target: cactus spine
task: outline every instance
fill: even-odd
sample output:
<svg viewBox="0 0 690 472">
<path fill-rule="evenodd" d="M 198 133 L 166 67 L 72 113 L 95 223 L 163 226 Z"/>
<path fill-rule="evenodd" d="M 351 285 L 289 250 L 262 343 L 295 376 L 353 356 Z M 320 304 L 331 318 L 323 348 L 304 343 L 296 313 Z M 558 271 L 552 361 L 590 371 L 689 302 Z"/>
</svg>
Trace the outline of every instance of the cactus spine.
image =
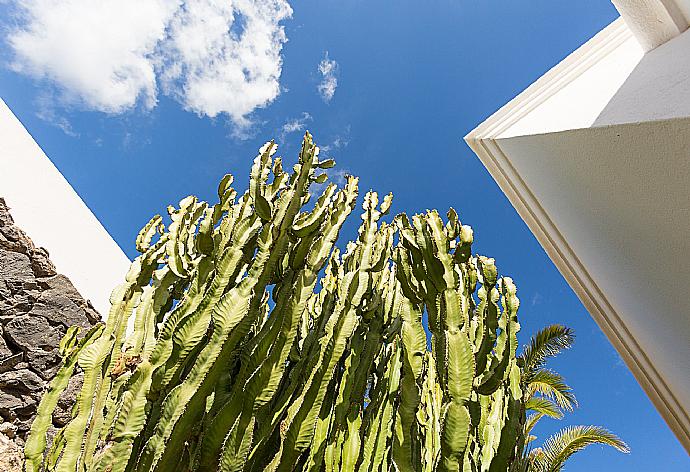
<svg viewBox="0 0 690 472">
<path fill-rule="evenodd" d="M 171 222 L 165 229 L 161 216 L 152 218 L 135 240 L 139 255 L 122 284 L 111 295 L 112 308 L 105 324 L 77 341 L 74 331 L 65 342 L 65 364 L 43 400 L 26 449 L 27 470 L 71 472 L 228 471 L 365 471 L 506 470 L 515 455 L 518 432 L 524 423 L 520 373 L 515 360 L 518 302 L 511 279 L 499 279 L 493 259 L 471 256 L 472 232 L 451 209 L 445 223 L 435 210 L 409 219 L 403 213 L 389 223 L 381 220 L 390 210 L 392 195 L 365 194 L 358 237 L 341 252 L 336 246 L 341 228 L 357 204 L 357 179 L 349 176 L 343 189 L 328 185 L 310 209 L 310 184 L 323 184 L 333 160 L 319 161 L 318 148 L 306 133 L 297 164 L 287 173 L 272 141 L 262 147 L 251 170 L 249 188 L 239 199 L 231 175 L 222 178 L 214 206 L 189 196 L 168 210 Z M 77 364 L 85 375 L 72 420 L 58 433 L 50 451 L 45 451 L 45 431 L 56 400 Z"/>
</svg>

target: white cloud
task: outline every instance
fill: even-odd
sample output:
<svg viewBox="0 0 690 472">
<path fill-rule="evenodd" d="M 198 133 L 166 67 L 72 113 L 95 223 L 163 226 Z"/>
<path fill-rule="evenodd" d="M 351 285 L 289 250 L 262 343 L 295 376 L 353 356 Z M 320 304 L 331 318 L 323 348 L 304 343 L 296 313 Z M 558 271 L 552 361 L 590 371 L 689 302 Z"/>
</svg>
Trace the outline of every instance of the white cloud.
<svg viewBox="0 0 690 472">
<path fill-rule="evenodd" d="M 55 109 L 52 99 L 45 95 L 40 95 L 36 98 L 35 102 L 38 108 L 36 115 L 38 118 L 60 129 L 67 135 L 71 137 L 79 137 L 80 135 L 73 128 L 69 120 L 65 117 L 60 115 Z"/>
<path fill-rule="evenodd" d="M 326 171 L 328 175 L 331 182 L 336 184 L 339 187 L 344 187 L 347 181 L 347 177 L 351 175 L 351 172 L 347 169 L 343 168 L 343 169 L 333 168 Z"/>
<path fill-rule="evenodd" d="M 307 112 L 303 112 L 301 116 L 297 118 L 290 119 L 284 123 L 282 127 L 280 132 L 281 142 L 284 142 L 287 135 L 292 133 L 301 131 L 305 129 L 307 123 L 313 120 L 312 116 Z"/>
<path fill-rule="evenodd" d="M 287 0 L 232 0 L 228 1 L 196 0 L 179 1 L 161 0 L 16 0 L 20 16 L 18 26 L 9 33 L 8 41 L 14 52 L 13 68 L 32 77 L 49 80 L 58 86 L 62 102 L 108 113 L 122 113 L 140 104 L 149 109 L 155 106 L 160 92 L 176 98 L 187 110 L 212 117 L 226 113 L 236 126 L 249 125 L 248 115 L 257 108 L 266 106 L 280 94 L 281 50 L 287 40 L 281 22 L 291 16 L 292 10 Z"/>
<path fill-rule="evenodd" d="M 351 125 L 347 125 L 347 126 L 344 130 L 343 134 L 337 134 L 330 144 L 319 146 L 321 151 L 327 153 L 339 150 L 344 148 L 348 146 L 350 139 Z"/>
<path fill-rule="evenodd" d="M 322 98 L 326 103 L 330 102 L 334 95 L 338 84 L 337 78 L 338 64 L 335 60 L 330 60 L 327 51 L 323 60 L 318 64 L 318 69 L 322 77 L 322 79 L 318 86 L 318 91 Z"/>
<path fill-rule="evenodd" d="M 532 298 L 531 303 L 532 306 L 540 305 L 543 301 L 543 297 L 542 296 L 539 292 L 535 292 Z"/>
</svg>

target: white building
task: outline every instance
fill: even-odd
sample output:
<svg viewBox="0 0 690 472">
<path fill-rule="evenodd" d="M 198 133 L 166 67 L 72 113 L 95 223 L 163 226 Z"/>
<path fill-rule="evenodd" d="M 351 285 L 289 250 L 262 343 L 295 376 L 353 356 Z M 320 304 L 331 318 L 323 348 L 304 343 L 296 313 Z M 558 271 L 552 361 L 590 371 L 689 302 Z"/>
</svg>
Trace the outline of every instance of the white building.
<svg viewBox="0 0 690 472">
<path fill-rule="evenodd" d="M 690 452 L 690 29 L 690 0 L 613 0 L 621 16 L 466 136 L 467 140 L 621 356 L 685 448 Z"/>
<path fill-rule="evenodd" d="M 129 259 L 42 150 L 4 102 L 0 98 L 0 197 L 4 198 L 17 225 L 25 231 L 35 244 L 46 248 L 58 272 L 66 275 L 84 298 L 89 299 L 102 316 L 106 316 L 110 308 L 109 297 L 112 289 L 123 282 L 130 263 Z"/>
</svg>

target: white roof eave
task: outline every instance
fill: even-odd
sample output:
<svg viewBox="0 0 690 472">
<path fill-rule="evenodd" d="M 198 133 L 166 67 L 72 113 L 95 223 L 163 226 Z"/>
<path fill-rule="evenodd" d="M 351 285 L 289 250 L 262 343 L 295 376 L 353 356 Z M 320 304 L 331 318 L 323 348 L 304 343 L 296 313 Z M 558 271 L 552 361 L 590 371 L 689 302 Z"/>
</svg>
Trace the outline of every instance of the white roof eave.
<svg viewBox="0 0 690 472">
<path fill-rule="evenodd" d="M 690 342 L 690 307 L 682 302 L 685 293 L 690 292 L 690 267 L 684 267 L 690 245 L 676 235 L 690 233 L 690 194 L 684 182 L 690 181 L 690 160 L 677 158 L 690 147 L 690 114 L 682 108 L 673 115 L 647 121 L 636 114 L 634 122 L 601 123 L 601 116 L 628 77 L 638 71 L 645 50 L 633 43 L 637 37 L 623 20 L 619 18 L 464 137 L 619 353 L 686 450 L 690 451 Z M 671 275 L 654 270 L 655 255 L 665 262 Z M 590 94 L 582 96 L 581 83 L 594 84 Z M 647 224 L 658 227 L 658 235 L 642 224 Z M 667 56 L 674 51 L 665 45 L 666 51 L 659 51 Z M 639 280 L 642 272 L 652 280 Z M 633 232 L 637 240 L 623 231 Z"/>
</svg>

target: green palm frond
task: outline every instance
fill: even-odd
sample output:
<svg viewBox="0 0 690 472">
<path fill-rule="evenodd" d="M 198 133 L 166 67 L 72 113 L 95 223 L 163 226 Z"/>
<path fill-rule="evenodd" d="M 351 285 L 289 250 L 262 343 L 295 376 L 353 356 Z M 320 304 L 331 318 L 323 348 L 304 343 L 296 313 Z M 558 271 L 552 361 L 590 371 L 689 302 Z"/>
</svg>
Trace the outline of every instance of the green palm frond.
<svg viewBox="0 0 690 472">
<path fill-rule="evenodd" d="M 537 423 L 544 415 L 543 413 L 535 413 L 528 416 L 524 425 L 523 430 L 526 440 L 527 444 L 536 438 L 530 434 L 532 430 Z"/>
<path fill-rule="evenodd" d="M 542 472 L 556 472 L 561 471 L 567 459 L 577 452 L 593 444 L 599 444 L 611 446 L 620 451 L 626 453 L 630 451 L 626 443 L 612 433 L 605 429 L 597 426 L 569 426 L 547 439 L 542 448 L 531 451 L 530 455 L 534 466 L 531 470 Z"/>
<path fill-rule="evenodd" d="M 574 332 L 569 328 L 561 325 L 555 324 L 546 327 L 541 330 L 532 337 L 529 344 L 524 349 L 519 358 L 523 372 L 525 377 L 525 381 L 529 382 L 531 376 L 539 369 L 543 367 L 547 359 L 555 356 L 563 350 L 571 347 L 574 342 Z"/>
<path fill-rule="evenodd" d="M 531 397 L 525 403 L 525 409 L 528 411 L 532 411 L 536 413 L 556 419 L 563 419 L 563 412 L 555 402 L 545 397 Z"/>
<path fill-rule="evenodd" d="M 573 411 L 573 407 L 577 406 L 577 401 L 571 387 L 565 383 L 565 379 L 559 374 L 553 371 L 545 369 L 538 369 L 531 377 L 527 386 L 526 392 L 529 399 L 538 393 L 556 402 L 560 408 L 566 411 Z"/>
</svg>

